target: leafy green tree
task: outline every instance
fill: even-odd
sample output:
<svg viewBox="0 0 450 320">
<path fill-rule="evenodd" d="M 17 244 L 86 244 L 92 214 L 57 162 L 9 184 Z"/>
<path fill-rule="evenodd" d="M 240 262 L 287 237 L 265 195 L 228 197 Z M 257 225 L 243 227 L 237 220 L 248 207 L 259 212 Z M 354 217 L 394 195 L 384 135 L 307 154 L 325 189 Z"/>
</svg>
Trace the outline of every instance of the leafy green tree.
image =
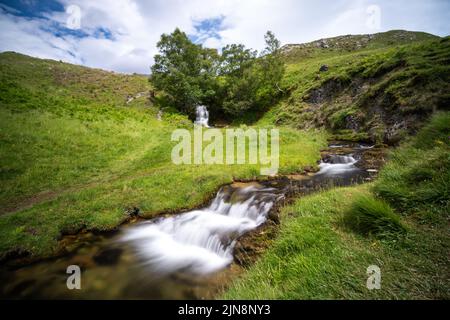
<svg viewBox="0 0 450 320">
<path fill-rule="evenodd" d="M 235 77 L 242 77 L 245 70 L 251 66 L 255 59 L 257 55 L 257 51 L 246 49 L 244 45 L 240 44 L 233 44 L 225 46 L 222 50 L 220 70 L 220 75 L 223 75 Z"/>
<path fill-rule="evenodd" d="M 281 92 L 279 85 L 284 72 L 284 65 L 280 56 L 280 43 L 272 32 L 268 31 L 265 36 L 266 47 L 258 58 L 257 51 L 249 49 L 240 44 L 231 44 L 223 48 L 220 55 L 215 49 L 204 48 L 191 42 L 185 33 L 177 28 L 171 35 L 163 34 L 157 45 L 160 53 L 155 56 L 155 63 L 152 67 L 152 81 L 156 89 L 162 90 L 168 94 L 173 105 L 179 110 L 192 114 L 196 105 L 205 104 L 213 111 L 212 115 L 221 113 L 233 117 L 238 116 L 250 111 L 260 111 L 270 106 L 280 96 Z"/>
<path fill-rule="evenodd" d="M 281 43 L 275 36 L 273 32 L 269 31 L 267 31 L 264 37 L 266 44 L 266 46 L 263 52 L 263 56 L 269 54 L 274 55 L 279 54 L 280 49 L 281 47 Z"/>
<path fill-rule="evenodd" d="M 221 86 L 219 91 L 219 95 L 222 99 L 221 105 L 224 113 L 233 116 L 239 115 L 250 109 L 253 105 L 253 98 L 252 100 L 255 84 L 251 80 L 252 73 L 250 71 L 257 56 L 257 52 L 245 48 L 245 46 L 241 44 L 234 44 L 225 46 L 222 50 L 221 60 L 219 72 L 220 82 Z"/>
<path fill-rule="evenodd" d="M 256 58 L 257 52 L 246 49 L 243 45 L 233 45 L 225 47 L 222 51 L 222 55 L 221 74 L 225 75 L 227 79 L 227 83 L 226 94 L 223 103 L 223 108 L 226 113 L 232 116 L 238 116 L 250 111 L 260 111 L 265 109 L 275 102 L 279 97 L 282 92 L 279 85 L 284 73 L 284 64 L 280 55 L 280 43 L 273 33 L 268 31 L 265 36 L 266 46 L 260 57 Z"/>
<path fill-rule="evenodd" d="M 201 70 L 199 82 L 202 89 L 202 97 L 200 103 L 208 106 L 209 110 L 213 112 L 210 113 L 213 119 L 216 113 L 221 111 L 221 102 L 222 100 L 219 94 L 221 87 L 219 81 L 218 75 L 220 71 L 221 56 L 216 49 L 203 48 L 202 54 L 203 64 L 203 69 Z"/>
<path fill-rule="evenodd" d="M 260 75 L 260 85 L 256 94 L 256 99 L 257 103 L 260 107 L 264 108 L 275 102 L 282 92 L 280 85 L 282 79 L 285 71 L 285 67 L 280 52 L 280 42 L 271 31 L 267 31 L 265 37 L 266 46 L 261 56 L 258 60 L 258 72 Z"/>
<path fill-rule="evenodd" d="M 202 102 L 206 95 L 211 93 L 203 87 L 209 80 L 213 78 L 213 66 L 210 58 L 211 52 L 205 52 L 201 46 L 192 43 L 185 33 L 181 31 L 177 28 L 171 35 L 163 34 L 160 40 L 157 44 L 160 53 L 154 56 L 154 64 L 151 69 L 152 73 L 151 80 L 156 88 L 165 92 L 169 95 L 175 107 L 180 110 L 190 113 L 193 113 L 193 107 Z"/>
</svg>

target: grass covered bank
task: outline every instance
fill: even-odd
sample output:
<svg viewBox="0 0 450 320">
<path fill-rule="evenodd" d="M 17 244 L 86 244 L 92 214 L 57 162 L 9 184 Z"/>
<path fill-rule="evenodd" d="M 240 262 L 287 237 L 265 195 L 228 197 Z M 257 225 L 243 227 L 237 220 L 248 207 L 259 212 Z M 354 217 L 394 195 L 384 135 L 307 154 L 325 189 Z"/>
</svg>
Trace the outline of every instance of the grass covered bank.
<svg viewBox="0 0 450 320">
<path fill-rule="evenodd" d="M 51 255 L 59 250 L 58 242 L 62 234 L 86 230 L 110 230 L 128 218 L 127 209 L 140 208 L 140 215 L 149 218 L 160 212 L 173 212 L 198 206 L 212 197 L 220 185 L 232 182 L 234 178 L 247 179 L 259 175 L 259 167 L 254 165 L 174 165 L 171 160 L 171 151 L 176 142 L 171 142 L 171 134 L 175 128 L 193 128 L 186 116 L 165 111 L 161 121 L 157 120 L 158 106 L 156 101 L 144 96 L 126 104 L 126 97 L 153 90 L 146 77 L 135 75 L 124 75 L 48 60 L 42 60 L 12 53 L 1 53 L 0 58 L 0 236 L 0 258 L 12 252 L 25 252 L 36 258 Z M 314 166 L 320 157 L 319 150 L 326 145 L 326 133 L 319 131 L 301 131 L 280 127 L 280 172 L 300 171 L 304 166 Z"/>
<path fill-rule="evenodd" d="M 445 299 L 450 298 L 450 262 L 449 201 L 448 184 L 450 144 L 448 139 L 450 126 L 450 113 L 442 113 L 435 116 L 431 121 L 417 136 L 392 153 L 391 159 L 374 184 L 337 189 L 298 199 L 294 204 L 282 209 L 280 230 L 270 249 L 240 278 L 236 280 L 222 297 L 232 299 Z M 367 290 L 366 285 L 367 277 L 366 270 L 369 265 L 378 265 L 381 269 L 381 290 Z M 363 217 L 363 223 L 355 223 L 358 217 Z M 397 217 L 391 217 L 394 211 Z"/>
<path fill-rule="evenodd" d="M 82 229 L 91 230 L 107 230 L 115 227 L 128 218 L 127 209 L 135 207 L 140 208 L 140 215 L 148 218 L 162 212 L 172 212 L 199 206 L 212 197 L 219 187 L 236 179 L 253 179 L 260 175 L 259 165 L 174 165 L 171 160 L 171 151 L 176 142 L 171 142 L 171 132 L 178 127 L 168 121 L 159 122 L 144 113 L 133 118 L 131 114 L 138 111 L 131 110 L 126 122 L 102 118 L 87 123 L 78 119 L 33 111 L 22 113 L 15 113 L 2 109 L 2 152 L 1 200 L 3 209 L 8 209 L 0 218 L 0 256 L 12 251 L 24 251 L 40 257 L 55 253 L 58 248 L 58 240 L 63 233 L 72 233 Z M 300 171 L 304 166 L 315 166 L 320 156 L 319 150 L 326 146 L 326 134 L 319 131 L 303 132 L 287 128 L 280 128 L 280 172 Z"/>
<path fill-rule="evenodd" d="M 127 209 L 140 208 L 140 215 L 149 218 L 160 212 L 173 212 L 198 206 L 213 196 L 221 184 L 232 182 L 234 178 L 244 179 L 259 176 L 259 167 L 254 165 L 174 165 L 171 160 L 171 151 L 176 142 L 171 142 L 171 134 L 175 128 L 192 128 L 192 122 L 185 116 L 165 110 L 162 119 L 158 121 L 158 94 L 151 100 L 149 91 L 153 90 L 146 76 L 117 74 L 55 61 L 38 59 L 14 53 L 7 52 L 0 55 L 0 258 L 12 252 L 25 252 L 36 258 L 51 255 L 59 251 L 58 241 L 64 233 L 74 233 L 80 230 L 110 230 L 128 218 Z M 301 131 L 280 127 L 280 172 L 298 171 L 305 166 L 314 166 L 320 157 L 319 150 L 326 145 L 326 133 L 319 131 Z M 127 103 L 128 98 L 141 93 L 145 94 Z"/>
<path fill-rule="evenodd" d="M 369 237 L 353 232 L 342 223 L 345 211 L 349 209 L 353 200 L 361 195 L 370 195 L 369 186 L 345 187 L 306 197 L 283 210 L 280 233 L 263 257 L 240 278 L 236 280 L 222 297 L 226 299 L 386 299 L 449 299 L 449 267 L 448 254 L 449 242 L 448 225 L 433 227 L 418 224 L 411 218 L 403 218 L 404 223 L 411 228 L 406 236 L 395 239 L 379 239 L 375 237 Z M 371 290 L 366 289 L 367 276 L 366 271 L 369 265 L 378 265 L 381 269 L 381 290 Z"/>
</svg>

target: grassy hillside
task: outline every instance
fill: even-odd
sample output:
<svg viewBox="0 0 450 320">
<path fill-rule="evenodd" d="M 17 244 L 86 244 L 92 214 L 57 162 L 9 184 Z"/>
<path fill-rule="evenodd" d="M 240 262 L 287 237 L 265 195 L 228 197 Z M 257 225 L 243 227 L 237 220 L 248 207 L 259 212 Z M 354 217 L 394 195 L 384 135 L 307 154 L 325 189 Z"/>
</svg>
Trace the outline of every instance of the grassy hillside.
<svg viewBox="0 0 450 320">
<path fill-rule="evenodd" d="M 197 206 L 203 203 L 215 193 L 220 185 L 231 182 L 235 178 L 250 178 L 259 175 L 259 167 L 254 165 L 238 166 L 217 165 L 177 166 L 172 163 L 170 155 L 175 142 L 171 142 L 171 133 L 176 128 L 184 127 L 191 128 L 192 124 L 185 116 L 165 111 L 160 122 L 157 118 L 159 95 L 151 99 L 152 95 L 148 93 L 152 88 L 144 76 L 124 75 L 54 61 L 38 59 L 8 52 L 0 54 L 0 171 L 0 258 L 12 252 L 30 253 L 35 256 L 45 256 L 57 252 L 59 240 L 63 234 L 86 230 L 107 230 L 115 227 L 129 217 L 129 209 L 139 207 L 141 216 L 151 217 L 160 212 L 170 212 Z M 318 150 L 325 145 L 326 135 L 319 131 L 302 132 L 288 128 L 280 128 L 281 172 L 300 171 L 303 166 L 315 165 L 320 155 Z M 136 97 L 139 92 L 143 95 L 127 103 L 129 96 Z"/>
<path fill-rule="evenodd" d="M 449 194 L 450 150 L 450 112 L 435 116 L 417 137 L 406 143 L 393 153 L 391 162 L 381 171 L 379 179 L 373 184 L 346 188 L 340 188 L 299 199 L 292 205 L 283 208 L 279 234 L 263 257 L 239 279 L 234 282 L 223 297 L 235 299 L 450 299 L 450 260 L 449 256 L 450 236 L 448 227 L 450 198 Z M 372 264 L 381 268 L 381 290 L 368 290 L 366 286 L 367 275 L 366 270 Z"/>
<path fill-rule="evenodd" d="M 281 174 L 299 171 L 306 166 L 315 166 L 330 133 L 339 139 L 360 139 L 386 143 L 402 143 L 376 181 L 370 185 L 336 189 L 299 199 L 282 210 L 279 234 L 262 258 L 223 294 L 228 298 L 449 298 L 448 260 L 449 162 L 449 85 L 450 38 L 438 38 L 427 34 L 395 31 L 369 36 L 346 36 L 283 48 L 288 70 L 280 86 L 284 93 L 282 100 L 253 122 L 254 126 L 280 128 Z M 212 197 L 220 186 L 236 179 L 259 179 L 259 165 L 201 165 L 175 166 L 170 159 L 172 147 L 171 134 L 175 128 L 192 128 L 192 121 L 166 107 L 160 120 L 158 114 L 164 102 L 163 95 L 154 91 L 146 76 L 125 75 L 7 52 L 0 54 L 0 227 L 0 260 L 16 253 L 42 258 L 59 252 L 61 236 L 85 230 L 109 230 L 115 228 L 139 208 L 139 216 L 152 217 L 163 212 L 174 212 L 199 206 Z M 366 290 L 366 269 L 371 263 L 382 267 L 382 290 Z M 433 120 L 414 138 L 409 138 L 433 115 Z M 322 65 L 327 65 L 328 71 L 318 71 Z"/>
<path fill-rule="evenodd" d="M 307 43 L 299 44 L 286 44 L 281 49 L 287 63 L 291 64 L 295 64 L 306 58 L 311 58 L 321 56 L 333 56 L 358 51 L 364 51 L 402 45 L 431 40 L 438 40 L 439 37 L 423 32 L 413 32 L 401 30 L 391 30 L 391 31 L 373 34 L 357 35 L 346 35 L 330 38 L 322 39 Z"/>
<path fill-rule="evenodd" d="M 39 192 L 51 189 L 55 189 L 86 181 L 101 174 L 107 168 L 116 167 L 120 170 L 120 158 L 130 157 L 127 153 L 140 145 L 152 143 L 144 121 L 149 121 L 154 113 L 152 108 L 140 110 L 125 105 L 127 95 L 150 90 L 148 82 L 144 77 L 118 75 L 104 71 L 48 60 L 42 60 L 7 52 L 0 55 L 0 79 L 1 145 L 1 180 L 3 187 L 0 199 L 2 206 L 15 203 Z M 145 99 L 140 99 L 141 106 L 145 104 Z M 152 125 L 160 125 L 154 121 Z"/>
<path fill-rule="evenodd" d="M 283 81 L 284 98 L 258 121 L 262 123 L 288 124 L 297 128 L 326 127 L 339 139 L 364 139 L 384 143 L 396 144 L 408 134 L 415 133 L 435 110 L 449 110 L 450 77 L 450 38 L 439 38 L 426 34 L 401 31 L 393 31 L 385 33 L 362 36 L 346 36 L 324 40 L 296 47 L 288 46 L 283 49 L 287 64 L 287 73 Z M 328 71 L 319 71 L 322 65 L 328 66 Z"/>
</svg>

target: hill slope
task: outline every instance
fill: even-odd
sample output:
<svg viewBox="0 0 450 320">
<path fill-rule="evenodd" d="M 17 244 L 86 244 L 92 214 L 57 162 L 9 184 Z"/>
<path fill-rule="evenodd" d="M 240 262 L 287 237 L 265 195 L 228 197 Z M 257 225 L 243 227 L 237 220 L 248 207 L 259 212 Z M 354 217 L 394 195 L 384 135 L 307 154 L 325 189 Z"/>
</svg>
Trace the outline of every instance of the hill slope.
<svg viewBox="0 0 450 320">
<path fill-rule="evenodd" d="M 438 38 L 427 34 L 398 31 L 394 31 L 375 35 L 339 37 L 296 46 L 285 46 L 283 50 L 287 64 L 287 73 L 283 82 L 284 98 L 261 119 L 260 123 L 288 124 L 298 128 L 325 127 L 334 133 L 339 139 L 362 139 L 395 144 L 408 134 L 415 132 L 433 112 L 440 109 L 448 110 L 450 99 L 450 38 Z"/>
<path fill-rule="evenodd" d="M 13 252 L 44 256 L 56 253 L 61 247 L 60 239 L 64 234 L 87 230 L 107 230 L 115 228 L 139 208 L 139 216 L 150 217 L 161 212 L 172 212 L 199 206 L 212 196 L 222 184 L 229 183 L 235 178 L 251 178 L 259 175 L 259 165 L 228 165 L 178 166 L 172 163 L 171 150 L 176 143 L 171 140 L 173 130 L 179 128 L 193 128 L 186 116 L 166 110 L 158 121 L 159 95 L 153 97 L 148 79 L 143 76 L 118 74 L 55 61 L 38 59 L 14 53 L 0 53 L 0 260 Z M 326 144 L 326 135 L 318 131 L 306 133 L 283 127 L 280 131 L 281 148 L 280 169 L 284 172 L 301 171 L 304 166 L 315 166 L 320 156 L 319 150 Z"/>
<path fill-rule="evenodd" d="M 439 37 L 423 32 L 415 32 L 400 30 L 391 30 L 391 31 L 373 34 L 357 35 L 346 35 L 323 39 L 301 44 L 286 44 L 281 48 L 281 52 L 284 56 L 287 63 L 297 63 L 304 58 L 330 55 L 334 55 L 358 51 L 363 51 L 383 48 L 408 44 L 430 40 L 438 40 Z"/>
<path fill-rule="evenodd" d="M 7 52 L 0 54 L 0 214 L 0 262 L 12 255 L 29 255 L 34 259 L 76 249 L 77 243 L 61 241 L 64 235 L 99 230 L 111 230 L 135 214 L 148 218 L 162 212 L 176 212 L 202 205 L 215 193 L 220 185 L 242 178 L 253 179 L 259 175 L 259 167 L 251 165 L 236 166 L 224 165 L 175 166 L 170 159 L 172 146 L 171 134 L 175 128 L 192 126 L 185 116 L 165 110 L 161 120 L 157 116 L 161 100 L 144 76 L 119 74 Z M 448 298 L 448 214 L 449 114 L 437 112 L 434 120 L 413 140 L 399 148 L 374 184 L 338 189 L 299 199 L 282 210 L 280 232 L 273 245 L 253 267 L 225 293 L 225 297 L 238 298 Z M 320 130 L 300 131 L 292 128 L 326 128 L 340 138 L 369 139 L 380 142 L 396 142 L 417 129 L 436 110 L 449 108 L 449 38 L 440 39 L 426 34 L 394 31 L 372 36 L 345 36 L 316 42 L 285 51 L 287 73 L 281 86 L 285 94 L 282 100 L 259 119 L 260 126 L 277 124 L 280 129 L 280 173 L 296 172 L 318 163 L 320 149 L 326 145 L 327 134 Z M 360 194 L 386 200 L 409 228 L 407 235 L 391 239 L 382 239 L 347 229 L 342 220 Z M 366 266 L 375 262 L 383 265 L 383 290 L 368 292 L 365 287 Z M 320 67 L 326 64 L 329 70 L 320 72 Z"/>
<path fill-rule="evenodd" d="M 7 52 L 0 54 L 0 203 L 2 207 L 0 250 L 2 254 L 15 250 L 47 254 L 56 250 L 57 240 L 63 233 L 81 229 L 110 229 L 127 218 L 126 208 L 139 207 L 143 215 L 150 216 L 165 210 L 170 211 L 197 205 L 212 194 L 220 184 L 232 181 L 233 177 L 254 177 L 257 173 L 255 166 L 220 166 L 180 168 L 172 164 L 170 158 L 171 143 L 170 135 L 173 129 L 191 124 L 184 115 L 165 112 L 161 121 L 156 120 L 161 97 L 151 93 L 152 88 L 145 76 L 125 75 Z M 431 36 L 418 34 L 414 43 L 392 46 L 392 40 L 398 32 L 374 36 L 379 41 L 358 50 L 339 47 L 330 39 L 331 48 L 321 48 L 299 61 L 288 61 L 287 73 L 283 81 L 284 98 L 260 119 L 258 125 L 288 125 L 297 128 L 327 128 L 340 138 L 360 138 L 394 142 L 410 131 L 414 131 L 434 110 L 447 108 L 449 87 L 449 39 L 436 39 Z M 305 133 L 282 127 L 281 172 L 300 171 L 303 166 L 315 164 L 327 136 L 317 131 Z M 322 64 L 328 64 L 328 71 L 318 72 Z M 345 37 L 349 43 L 354 38 Z"/>
</svg>

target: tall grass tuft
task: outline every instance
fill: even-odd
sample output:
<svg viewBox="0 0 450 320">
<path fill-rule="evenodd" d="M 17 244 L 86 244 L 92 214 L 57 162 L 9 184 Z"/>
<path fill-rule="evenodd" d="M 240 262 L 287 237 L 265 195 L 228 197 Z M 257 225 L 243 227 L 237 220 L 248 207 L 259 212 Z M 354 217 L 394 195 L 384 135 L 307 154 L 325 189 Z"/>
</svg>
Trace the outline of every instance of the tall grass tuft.
<svg viewBox="0 0 450 320">
<path fill-rule="evenodd" d="M 371 235 L 382 238 L 392 237 L 406 232 L 406 228 L 401 222 L 399 217 L 387 203 L 383 201 L 367 195 L 359 195 L 353 202 L 344 216 L 344 223 L 353 230 L 358 233 L 365 235 Z"/>
</svg>

